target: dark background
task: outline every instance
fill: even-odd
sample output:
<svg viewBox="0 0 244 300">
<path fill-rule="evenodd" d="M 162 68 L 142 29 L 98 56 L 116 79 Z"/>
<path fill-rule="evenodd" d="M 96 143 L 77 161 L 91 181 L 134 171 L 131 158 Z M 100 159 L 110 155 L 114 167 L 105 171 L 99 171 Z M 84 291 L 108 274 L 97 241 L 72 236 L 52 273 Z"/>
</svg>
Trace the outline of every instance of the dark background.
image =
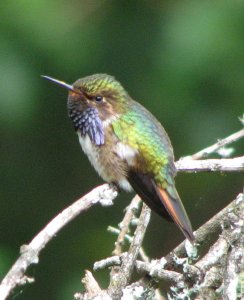
<svg viewBox="0 0 244 300">
<path fill-rule="evenodd" d="M 39 77 L 42 73 L 72 83 L 79 77 L 102 72 L 114 75 L 120 81 L 133 97 L 147 107 L 162 123 L 171 137 L 177 159 L 182 156 L 191 154 L 240 129 L 238 118 L 243 113 L 244 77 L 244 4 L 239 1 L 96 1 L 3 1 L 0 6 L 0 95 L 0 160 L 1 164 L 0 215 L 0 277 L 4 275 L 16 259 L 21 245 L 30 241 L 50 219 L 80 196 L 102 183 L 83 154 L 74 131 L 67 116 L 66 105 L 67 92 Z M 108 225 L 116 226 L 122 219 L 123 211 L 132 196 L 122 193 L 115 202 L 115 206 L 107 208 L 94 207 L 65 227 L 41 254 L 39 264 L 31 268 L 29 274 L 35 277 L 36 283 L 17 292 L 12 299 L 72 299 L 74 293 L 82 289 L 80 282 L 84 269 L 92 269 L 93 262 L 110 255 L 116 238 L 106 231 Z M 179 174 L 177 178 L 177 188 L 186 207 L 195 229 L 202 224 L 227 204 L 241 191 L 243 179 L 241 174 Z M 177 228 L 153 214 L 144 243 L 145 250 L 153 258 L 162 257 L 184 238 Z M 107 271 L 94 274 L 104 288 L 108 282 Z M 243 141 L 234 145 L 236 151 L 234 155 L 242 155 Z"/>
</svg>

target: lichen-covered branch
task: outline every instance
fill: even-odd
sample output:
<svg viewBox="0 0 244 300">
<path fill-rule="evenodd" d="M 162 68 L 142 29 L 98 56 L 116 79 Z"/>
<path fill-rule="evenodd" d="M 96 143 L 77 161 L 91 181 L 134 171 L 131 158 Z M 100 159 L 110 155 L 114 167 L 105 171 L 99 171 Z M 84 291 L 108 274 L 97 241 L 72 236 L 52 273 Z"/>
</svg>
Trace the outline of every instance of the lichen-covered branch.
<svg viewBox="0 0 244 300">
<path fill-rule="evenodd" d="M 25 284 L 29 282 L 33 282 L 33 278 L 28 278 L 25 274 L 29 266 L 38 262 L 40 252 L 53 237 L 67 224 L 77 216 L 96 204 L 99 203 L 105 206 L 112 204 L 113 199 L 117 196 L 117 192 L 116 188 L 109 184 L 105 184 L 96 188 L 86 195 L 75 202 L 58 215 L 43 229 L 38 233 L 28 245 L 22 246 L 20 256 L 11 268 L 0 284 L 0 291 L 1 299 L 5 300 L 17 286 Z M 200 160 L 196 161 L 196 159 L 201 159 L 231 143 L 243 137 L 244 137 L 244 128 L 240 131 L 193 155 L 182 159 L 175 163 L 179 172 L 203 172 L 207 171 L 236 172 L 244 171 L 244 157 L 231 158 L 227 159 L 214 159 Z M 144 224 L 139 222 L 135 233 L 135 237 L 132 241 L 130 248 L 122 263 L 123 269 L 123 273 L 125 277 L 119 287 L 120 292 L 129 281 L 134 264 L 138 265 L 136 259 L 141 245 L 148 221 L 147 218 L 151 211 L 144 205 L 143 212 L 140 221 L 143 215 Z M 115 249 L 115 253 L 119 254 L 122 250 L 121 246 L 128 230 L 128 227 L 131 222 L 132 214 L 125 216 L 124 223 L 118 236 L 117 245 Z M 213 221 L 214 226 L 206 227 L 204 232 L 202 233 L 202 237 L 210 236 L 210 233 L 219 227 L 217 223 Z M 181 245 L 174 251 L 178 254 L 184 254 L 184 247 Z M 173 263 L 172 255 L 171 257 L 166 264 Z M 110 291 L 112 295 L 114 290 L 110 284 Z M 217 221 L 220 215 L 217 214 Z M 231 264 L 228 264 L 229 268 L 231 268 Z"/>
<path fill-rule="evenodd" d="M 140 197 L 136 195 L 132 200 L 129 206 L 127 207 L 125 215 L 122 221 L 119 225 L 120 229 L 117 240 L 115 243 L 115 248 L 113 252 L 114 255 L 120 255 L 122 252 L 122 247 L 124 243 L 125 237 L 129 230 L 129 227 L 132 220 L 135 215 L 135 211 L 137 211 L 141 202 L 141 201 Z"/>
<path fill-rule="evenodd" d="M 117 197 L 117 192 L 115 188 L 107 184 L 98 187 L 79 199 L 67 208 L 65 209 L 46 225 L 34 238 L 29 244 L 21 247 L 21 254 L 10 270 L 4 278 L 1 283 L 0 288 L 0 292 L 1 300 L 5 299 L 9 296 L 10 292 L 14 290 L 17 286 L 25 284 L 31 280 L 25 276 L 25 272 L 30 265 L 38 263 L 39 259 L 39 255 L 41 251 L 52 238 L 56 236 L 57 232 L 61 230 L 64 226 L 81 213 L 85 211 L 95 204 L 100 203 L 103 205 L 111 205 L 113 200 Z"/>
<path fill-rule="evenodd" d="M 194 160 L 190 158 L 183 158 L 176 162 L 176 167 L 178 172 L 190 172 L 188 173 L 198 172 L 244 172 L 244 156 L 240 157 L 225 159 L 216 159 L 198 160 Z"/>
<path fill-rule="evenodd" d="M 195 232 L 196 239 L 201 244 L 210 240 L 206 238 L 207 230 L 221 230 L 221 233 L 215 242 L 204 256 L 200 256 L 197 260 L 189 264 L 187 259 L 178 259 L 175 253 L 187 255 L 184 251 L 176 248 L 174 252 L 158 260 L 153 260 L 148 263 L 136 260 L 135 265 L 136 271 L 142 275 L 146 274 L 159 281 L 163 280 L 169 282 L 172 288 L 170 299 L 231 299 L 237 299 L 238 294 L 238 290 L 237 286 L 243 270 L 244 254 L 243 248 L 244 242 L 243 232 L 244 230 L 244 195 L 242 192 L 234 201 Z M 128 254 L 121 254 L 123 255 L 109 257 L 94 264 L 94 270 L 110 267 L 114 265 L 118 266 L 122 265 L 123 257 Z M 169 265 L 169 257 L 175 263 Z"/>
<path fill-rule="evenodd" d="M 193 233 L 196 239 L 196 244 L 200 247 L 204 244 L 209 244 L 213 238 L 213 236 L 215 236 L 221 233 L 225 224 L 228 224 L 229 220 L 229 212 L 232 211 L 236 211 L 240 205 L 240 199 L 242 199 L 242 194 L 239 194 L 238 197 L 223 209 L 215 215 L 208 221 L 197 230 Z M 186 255 L 185 242 L 183 242 L 180 244 L 165 257 L 166 262 L 165 263 L 165 267 L 168 268 L 173 268 L 172 264 L 173 265 L 175 265 L 174 257 L 175 255 L 181 257 L 187 256 Z"/>
<path fill-rule="evenodd" d="M 121 266 L 117 272 L 113 272 L 108 290 L 108 293 L 112 299 L 116 300 L 117 299 L 121 299 L 123 292 L 123 290 L 129 282 L 133 271 L 135 262 L 137 258 L 139 252 L 150 218 L 151 210 L 144 203 L 143 205 L 141 213 L 137 227 L 135 231 L 134 238 L 131 244 L 127 254 L 123 257 Z"/>
</svg>

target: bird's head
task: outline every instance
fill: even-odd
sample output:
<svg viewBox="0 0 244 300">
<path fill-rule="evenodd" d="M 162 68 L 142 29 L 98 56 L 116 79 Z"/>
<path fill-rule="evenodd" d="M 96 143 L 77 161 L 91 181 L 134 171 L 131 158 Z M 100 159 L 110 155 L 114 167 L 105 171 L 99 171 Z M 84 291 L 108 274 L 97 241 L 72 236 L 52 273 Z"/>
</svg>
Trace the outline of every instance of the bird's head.
<svg viewBox="0 0 244 300">
<path fill-rule="evenodd" d="M 43 76 L 43 77 L 60 85 L 69 90 L 68 101 L 68 111 L 74 110 L 82 112 L 89 108 L 95 108 L 98 112 L 100 119 L 104 121 L 105 120 L 112 117 L 123 113 L 126 109 L 130 101 L 130 97 L 120 83 L 113 77 L 109 75 L 105 74 L 97 74 L 89 76 L 77 80 L 71 85 L 53 78 L 47 76 Z"/>
</svg>

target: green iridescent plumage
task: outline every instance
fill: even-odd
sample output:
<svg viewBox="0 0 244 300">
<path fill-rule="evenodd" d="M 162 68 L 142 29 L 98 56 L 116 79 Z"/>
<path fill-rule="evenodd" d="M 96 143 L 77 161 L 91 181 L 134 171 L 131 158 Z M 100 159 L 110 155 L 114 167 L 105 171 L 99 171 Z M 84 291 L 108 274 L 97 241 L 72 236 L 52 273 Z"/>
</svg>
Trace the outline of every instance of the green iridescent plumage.
<svg viewBox="0 0 244 300">
<path fill-rule="evenodd" d="M 81 87 L 82 87 L 82 91 L 87 93 L 89 94 L 93 94 L 100 93 L 100 91 L 106 92 L 107 91 L 108 92 L 112 90 L 116 93 L 119 98 L 120 96 L 120 100 L 122 103 L 124 98 L 125 100 L 128 96 L 127 92 L 125 90 L 119 82 L 114 79 L 114 77 L 106 74 L 93 74 L 95 75 L 88 76 L 77 80 L 74 84 L 75 87 L 79 89 Z"/>
<path fill-rule="evenodd" d="M 119 82 L 111 76 L 104 74 L 96 74 L 78 80 L 72 85 L 47 77 L 46 78 L 61 85 L 69 90 L 68 105 L 68 111 L 74 127 L 78 134 L 81 146 L 96 170 L 104 180 L 115 184 L 122 189 L 129 191 L 134 190 L 155 212 L 169 220 L 174 221 L 188 239 L 192 242 L 194 237 L 189 219 L 175 187 L 174 178 L 176 174 L 173 151 L 169 138 L 163 127 L 149 111 L 137 102 L 131 99 L 129 95 Z"/>
<path fill-rule="evenodd" d="M 174 175 L 174 167 L 172 163 L 170 163 L 173 159 L 172 147 L 166 133 L 156 119 L 141 105 L 133 101 L 130 106 L 130 109 L 118 119 L 112 122 L 112 127 L 119 140 L 137 150 L 138 150 L 142 165 L 140 167 L 142 172 L 149 173 L 153 176 L 156 182 L 160 184 L 164 188 L 166 188 L 167 182 L 172 183 L 171 175 Z"/>
</svg>

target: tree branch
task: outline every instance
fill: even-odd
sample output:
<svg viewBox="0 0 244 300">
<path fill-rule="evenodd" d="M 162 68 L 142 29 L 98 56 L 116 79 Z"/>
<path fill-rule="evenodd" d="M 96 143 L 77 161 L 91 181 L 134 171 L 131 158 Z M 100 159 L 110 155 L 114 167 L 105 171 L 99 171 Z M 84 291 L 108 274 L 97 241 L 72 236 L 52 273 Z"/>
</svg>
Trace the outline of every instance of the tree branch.
<svg viewBox="0 0 244 300">
<path fill-rule="evenodd" d="M 215 172 L 217 171 L 222 172 L 243 172 L 244 170 L 244 156 L 240 157 L 225 159 L 213 159 L 199 160 L 195 160 L 188 158 L 183 158 L 176 162 L 175 164 L 178 171 L 179 172 L 190 172 L 188 173 L 197 172 L 210 172 L 208 171 Z"/>
<path fill-rule="evenodd" d="M 143 204 L 141 214 L 139 220 L 138 225 L 135 231 L 134 238 L 131 244 L 128 252 L 122 260 L 122 264 L 120 268 L 117 273 L 113 272 L 112 276 L 108 290 L 108 293 L 112 299 L 116 300 L 116 299 L 120 300 L 124 289 L 128 283 L 131 277 L 134 267 L 135 262 L 139 252 L 150 218 L 151 211 L 146 204 Z"/>
<path fill-rule="evenodd" d="M 215 215 L 208 221 L 197 230 L 194 232 L 195 240 L 196 238 L 196 243 L 200 246 L 202 245 L 210 242 L 214 235 L 218 235 L 222 230 L 224 225 L 228 223 L 229 221 L 229 212 L 237 210 L 240 204 L 240 202 L 243 196 L 243 194 L 239 194 L 236 199 Z M 179 257 L 183 257 L 187 255 L 185 246 L 185 242 L 184 241 L 179 245 L 171 252 L 165 257 L 165 268 L 170 269 L 176 268 L 175 267 L 175 263 L 174 259 L 175 255 Z"/>
<path fill-rule="evenodd" d="M 141 202 L 141 201 L 140 197 L 136 195 L 132 200 L 129 206 L 127 207 L 125 216 L 124 217 L 122 221 L 119 225 L 120 229 L 121 229 L 118 235 L 117 241 L 115 243 L 115 248 L 113 252 L 114 255 L 120 255 L 122 252 L 122 247 L 124 243 L 125 237 L 128 231 L 129 231 L 129 227 L 132 220 L 135 215 L 135 211 L 137 211 Z"/>
<path fill-rule="evenodd" d="M 28 245 L 23 245 L 20 251 L 21 255 L 4 278 L 1 283 L 0 287 L 0 291 L 1 299 L 6 299 L 14 288 L 21 285 L 26 284 L 28 278 L 24 275 L 28 267 L 32 264 L 38 263 L 39 259 L 39 255 L 41 251 L 52 238 L 68 223 L 81 213 L 85 211 L 95 204 L 99 203 L 103 205 L 111 205 L 113 200 L 117 197 L 117 192 L 114 187 L 108 184 L 105 184 L 94 189 L 89 193 L 79 199 L 67 208 L 65 209 L 46 225 L 34 238 Z"/>
<path fill-rule="evenodd" d="M 195 160 L 203 158 L 205 158 L 211 154 L 215 152 L 221 148 L 240 139 L 244 137 L 244 128 L 237 132 L 223 139 L 221 139 L 216 143 L 190 156 L 190 158 Z"/>
<path fill-rule="evenodd" d="M 167 268 L 174 269 L 178 268 L 176 261 L 174 266 L 168 264 L 168 257 L 175 260 L 176 254 L 180 252 L 177 248 L 167 256 L 149 263 L 136 260 L 135 267 L 138 273 L 142 274 L 146 274 L 160 281 L 162 280 L 170 282 L 170 284 L 175 286 L 175 296 L 178 294 L 179 298 L 175 297 L 174 299 L 182 299 L 182 289 L 186 289 L 186 281 L 192 285 L 188 290 L 189 293 L 194 292 L 205 296 L 196 299 L 213 299 L 208 295 L 212 295 L 214 291 L 214 287 L 219 286 L 221 282 L 226 281 L 225 293 L 229 298 L 225 299 L 236 299 L 236 289 L 233 288 L 233 283 L 237 284 L 238 275 L 241 271 L 241 265 L 244 260 L 243 245 L 244 237 L 243 239 L 244 200 L 244 193 L 238 195 L 234 201 L 196 231 L 195 232 L 196 241 L 200 241 L 202 243 L 208 229 L 215 230 L 218 222 L 221 229 L 222 233 L 214 244 L 204 256 L 193 265 L 189 265 L 186 259 L 181 260 L 184 267 L 182 274 L 174 270 L 167 270 Z M 94 270 L 110 267 L 114 265 L 118 266 L 122 264 L 123 258 L 126 254 L 125 253 L 119 256 L 113 256 L 100 261 L 94 264 Z M 227 266 L 229 271 L 225 272 L 226 261 L 228 261 Z M 180 254 L 187 254 L 181 251 Z M 228 249 L 231 249 L 230 254 Z"/>
<path fill-rule="evenodd" d="M 85 211 L 98 202 L 104 206 L 112 204 L 112 200 L 117 196 L 117 192 L 114 186 L 105 184 L 96 188 L 86 195 L 75 202 L 58 215 L 31 241 L 29 245 L 25 245 L 21 247 L 21 254 L 15 263 L 2 281 L 0 287 L 0 291 L 1 299 L 5 299 L 16 286 L 25 284 L 34 280 L 27 277 L 25 273 L 30 265 L 38 262 L 40 252 L 46 245 L 57 233 L 61 229 L 77 216 Z M 198 161 L 194 161 L 195 159 L 202 158 L 216 151 L 224 146 L 236 141 L 244 136 L 244 128 L 238 132 L 199 152 L 189 157 L 179 160 L 176 164 L 178 171 L 183 172 L 228 171 L 243 171 L 243 157 L 227 159 L 221 159 Z M 117 290 L 121 290 L 130 278 L 134 263 L 141 245 L 148 221 L 150 211 L 144 204 L 138 227 L 137 227 L 134 238 L 127 256 L 122 265 L 124 269 L 119 273 L 125 277 Z M 125 221 L 125 229 L 121 230 L 116 251 L 121 252 L 121 243 L 128 229 L 129 221 L 131 217 Z M 111 285 L 110 291 L 113 295 L 114 290 Z M 181 245 L 178 249 L 182 249 Z"/>
</svg>

